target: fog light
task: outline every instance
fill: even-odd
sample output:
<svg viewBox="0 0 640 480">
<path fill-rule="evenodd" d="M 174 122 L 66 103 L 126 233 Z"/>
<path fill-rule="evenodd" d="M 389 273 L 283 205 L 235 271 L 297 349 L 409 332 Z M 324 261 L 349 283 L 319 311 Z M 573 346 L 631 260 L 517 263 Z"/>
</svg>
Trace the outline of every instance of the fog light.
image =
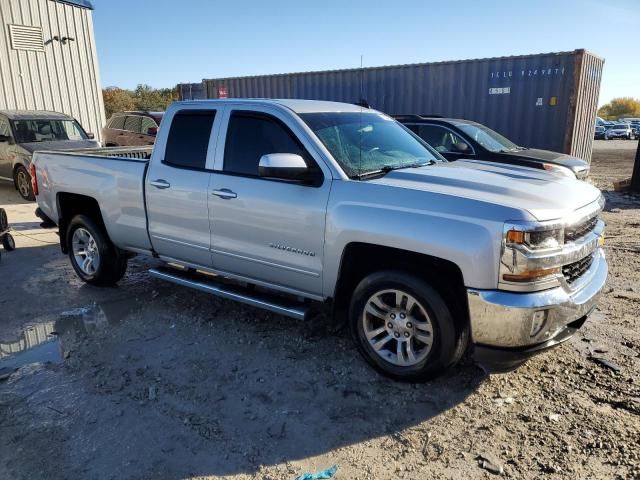
<svg viewBox="0 0 640 480">
<path fill-rule="evenodd" d="M 530 336 L 533 337 L 537 336 L 542 330 L 546 323 L 547 315 L 547 310 L 538 310 L 540 311 L 535 311 L 532 317 L 531 324 Z"/>
</svg>

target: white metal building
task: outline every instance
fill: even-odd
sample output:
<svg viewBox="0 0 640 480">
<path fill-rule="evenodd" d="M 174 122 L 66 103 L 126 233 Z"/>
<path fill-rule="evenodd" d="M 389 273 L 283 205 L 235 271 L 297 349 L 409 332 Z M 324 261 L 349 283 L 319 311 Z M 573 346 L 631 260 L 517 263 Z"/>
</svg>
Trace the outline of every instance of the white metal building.
<svg viewBox="0 0 640 480">
<path fill-rule="evenodd" d="M 0 109 L 23 110 L 51 110 L 68 114 L 76 118 L 88 132 L 93 132 L 98 140 L 105 119 L 92 19 L 92 6 L 89 0 L 0 0 Z"/>
</svg>

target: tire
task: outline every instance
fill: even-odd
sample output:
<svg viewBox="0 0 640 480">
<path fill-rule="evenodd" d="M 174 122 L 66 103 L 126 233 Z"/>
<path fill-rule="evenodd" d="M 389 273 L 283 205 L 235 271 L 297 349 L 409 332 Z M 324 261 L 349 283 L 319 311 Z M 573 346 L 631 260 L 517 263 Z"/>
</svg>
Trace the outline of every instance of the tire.
<svg viewBox="0 0 640 480">
<path fill-rule="evenodd" d="M 442 296 L 427 283 L 414 275 L 397 271 L 381 271 L 369 275 L 360 282 L 353 293 L 348 316 L 352 337 L 360 353 L 370 365 L 383 374 L 398 380 L 416 382 L 427 381 L 442 373 L 457 361 L 466 348 L 457 334 L 453 317 Z M 411 349 L 413 358 L 408 354 Z"/>
<path fill-rule="evenodd" d="M 15 241 L 12 235 L 8 233 L 3 236 L 2 240 L 2 244 L 5 250 L 8 251 L 12 251 L 16 249 Z"/>
<path fill-rule="evenodd" d="M 31 177 L 27 170 L 24 166 L 20 165 L 16 169 L 14 173 L 14 184 L 20 195 L 24 200 L 31 201 L 35 201 L 35 196 L 32 185 L 31 181 Z"/>
<path fill-rule="evenodd" d="M 6 212 L 6 210 L 2 208 L 0 208 L 0 231 L 5 231 L 8 227 L 8 220 Z"/>
<path fill-rule="evenodd" d="M 71 264 L 79 277 L 87 283 L 98 286 L 113 286 L 124 276 L 127 266 L 127 258 L 119 253 L 117 249 L 109 239 L 103 227 L 99 225 L 90 217 L 83 215 L 77 215 L 71 221 L 67 230 L 66 243 Z"/>
</svg>

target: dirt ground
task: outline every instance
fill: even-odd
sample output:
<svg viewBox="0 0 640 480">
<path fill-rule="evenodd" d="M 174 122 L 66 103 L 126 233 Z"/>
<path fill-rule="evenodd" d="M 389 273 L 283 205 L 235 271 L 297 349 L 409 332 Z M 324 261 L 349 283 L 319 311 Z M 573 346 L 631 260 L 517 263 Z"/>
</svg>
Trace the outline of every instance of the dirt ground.
<svg viewBox="0 0 640 480">
<path fill-rule="evenodd" d="M 612 192 L 612 181 L 630 175 L 637 141 L 595 141 L 592 181 L 606 192 L 607 252 L 611 276 L 598 311 L 569 343 L 533 359 L 513 373 L 488 375 L 468 359 L 439 380 L 417 385 L 397 383 L 377 375 L 361 361 L 346 332 L 322 318 L 303 323 L 152 279 L 144 273 L 154 261 L 136 257 L 120 287 L 102 290 L 81 283 L 58 248 L 56 232 L 39 229 L 31 204 L 17 202 L 17 194 L 7 185 L 0 186 L 0 200 L 16 230 L 17 251 L 3 254 L 0 266 L 0 479 L 179 479 L 218 478 L 264 480 L 295 479 L 297 475 L 337 465 L 336 479 L 455 479 L 486 478 L 617 479 L 640 478 L 640 198 Z"/>
</svg>

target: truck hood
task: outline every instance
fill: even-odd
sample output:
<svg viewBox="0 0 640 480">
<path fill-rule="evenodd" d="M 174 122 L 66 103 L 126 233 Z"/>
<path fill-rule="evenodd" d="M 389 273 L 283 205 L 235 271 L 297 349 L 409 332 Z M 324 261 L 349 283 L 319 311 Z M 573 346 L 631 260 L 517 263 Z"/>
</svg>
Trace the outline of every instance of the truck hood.
<svg viewBox="0 0 640 480">
<path fill-rule="evenodd" d="M 526 211 L 536 219 L 542 221 L 562 218 L 567 216 L 577 209 L 597 200 L 601 194 L 599 190 L 590 184 L 567 177 L 558 176 L 540 170 L 484 161 L 460 160 L 455 162 L 439 163 L 424 167 L 395 170 L 382 177 L 368 181 L 395 187 L 418 190 L 472 199 Z"/>
<path fill-rule="evenodd" d="M 22 143 L 18 145 L 30 153 L 42 150 L 66 150 L 86 148 L 96 148 L 100 146 L 95 140 L 84 140 L 72 141 L 69 140 L 65 141 L 56 141 L 40 142 Z"/>
<path fill-rule="evenodd" d="M 533 160 L 540 161 L 561 165 L 569 168 L 575 171 L 578 170 L 588 169 L 588 165 L 584 160 L 565 154 L 552 151 L 537 149 L 523 149 L 525 150 L 512 151 L 503 154 L 510 157 L 515 158 L 529 159 Z"/>
</svg>

